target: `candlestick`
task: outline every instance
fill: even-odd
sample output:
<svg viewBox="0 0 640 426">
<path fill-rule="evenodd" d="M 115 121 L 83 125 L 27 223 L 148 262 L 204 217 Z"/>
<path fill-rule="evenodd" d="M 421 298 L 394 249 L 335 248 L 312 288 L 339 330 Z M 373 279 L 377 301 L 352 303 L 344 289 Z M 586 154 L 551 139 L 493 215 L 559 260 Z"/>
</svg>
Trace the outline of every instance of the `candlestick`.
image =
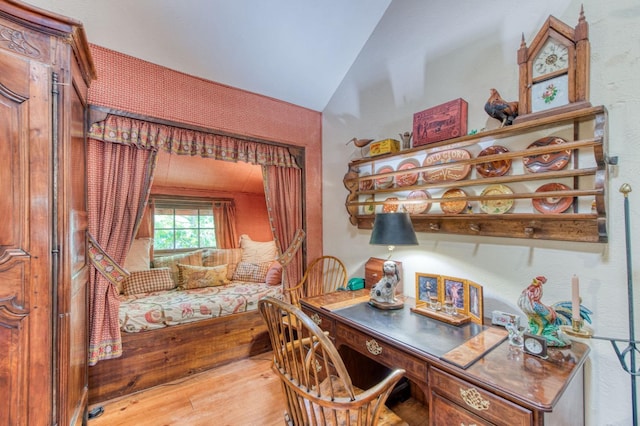
<svg viewBox="0 0 640 426">
<path fill-rule="evenodd" d="M 577 275 L 573 275 L 571 280 L 572 288 L 572 320 L 581 320 L 580 309 L 579 283 Z"/>
</svg>

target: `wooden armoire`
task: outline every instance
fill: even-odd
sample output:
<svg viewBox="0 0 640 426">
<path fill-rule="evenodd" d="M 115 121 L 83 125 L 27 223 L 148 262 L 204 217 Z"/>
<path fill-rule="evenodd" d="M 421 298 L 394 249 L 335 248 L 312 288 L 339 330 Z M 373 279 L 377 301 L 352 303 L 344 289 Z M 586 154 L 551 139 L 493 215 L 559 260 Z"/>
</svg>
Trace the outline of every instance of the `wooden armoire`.
<svg viewBox="0 0 640 426">
<path fill-rule="evenodd" d="M 86 104 L 89 85 L 96 75 L 83 27 L 79 22 L 12 0 L 0 0 L 0 369 L 0 425 L 65 425 L 85 423 L 87 415 L 88 269 L 85 248 L 87 221 L 86 188 Z"/>
</svg>

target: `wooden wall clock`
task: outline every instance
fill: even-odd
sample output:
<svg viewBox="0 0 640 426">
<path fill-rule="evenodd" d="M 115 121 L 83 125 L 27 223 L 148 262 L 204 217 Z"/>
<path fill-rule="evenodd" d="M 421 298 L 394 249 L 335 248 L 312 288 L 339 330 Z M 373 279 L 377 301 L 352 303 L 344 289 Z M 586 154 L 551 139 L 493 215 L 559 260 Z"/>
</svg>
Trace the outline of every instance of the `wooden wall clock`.
<svg viewBox="0 0 640 426">
<path fill-rule="evenodd" d="M 532 118 L 590 106 L 589 99 L 589 82 L 590 44 L 588 38 L 588 25 L 582 7 L 576 28 L 573 28 L 550 15 L 532 41 L 528 48 L 523 35 L 521 45 L 518 51 L 519 77 L 519 115 L 515 122 L 525 121 Z"/>
</svg>

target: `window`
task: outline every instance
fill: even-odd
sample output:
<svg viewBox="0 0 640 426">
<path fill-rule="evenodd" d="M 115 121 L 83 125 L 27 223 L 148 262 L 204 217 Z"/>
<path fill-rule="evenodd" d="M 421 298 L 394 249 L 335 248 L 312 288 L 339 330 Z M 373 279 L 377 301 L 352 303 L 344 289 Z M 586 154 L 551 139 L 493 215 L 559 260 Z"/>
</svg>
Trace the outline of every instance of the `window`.
<svg viewBox="0 0 640 426">
<path fill-rule="evenodd" d="M 154 211 L 154 250 L 161 251 L 176 251 L 207 247 L 216 248 L 215 227 L 211 201 L 176 201 L 156 200 Z"/>
</svg>

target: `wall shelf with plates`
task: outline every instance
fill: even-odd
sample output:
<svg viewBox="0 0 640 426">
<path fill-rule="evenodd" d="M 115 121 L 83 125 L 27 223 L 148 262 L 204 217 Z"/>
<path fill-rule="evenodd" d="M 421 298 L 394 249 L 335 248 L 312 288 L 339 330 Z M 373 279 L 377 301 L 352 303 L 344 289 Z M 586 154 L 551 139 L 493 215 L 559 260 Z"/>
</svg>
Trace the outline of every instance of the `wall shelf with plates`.
<svg viewBox="0 0 640 426">
<path fill-rule="evenodd" d="M 607 146 L 607 110 L 602 106 L 590 107 L 535 119 L 497 129 L 421 146 L 396 153 L 350 161 L 343 183 L 349 192 L 345 205 L 352 224 L 362 229 L 371 229 L 376 212 L 405 210 L 410 213 L 416 231 L 422 232 L 584 242 L 607 242 L 606 196 L 608 167 Z"/>
</svg>

